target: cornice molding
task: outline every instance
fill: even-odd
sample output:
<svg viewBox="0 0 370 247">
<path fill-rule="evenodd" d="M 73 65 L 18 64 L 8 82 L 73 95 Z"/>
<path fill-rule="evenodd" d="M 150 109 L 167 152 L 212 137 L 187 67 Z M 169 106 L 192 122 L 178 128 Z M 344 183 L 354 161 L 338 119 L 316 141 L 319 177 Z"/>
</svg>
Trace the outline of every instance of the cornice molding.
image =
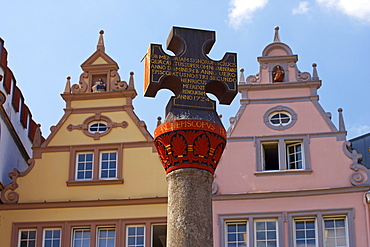
<svg viewBox="0 0 370 247">
<path fill-rule="evenodd" d="M 323 195 L 344 194 L 350 193 L 365 192 L 369 190 L 370 188 L 369 186 L 357 186 L 355 187 L 347 187 L 327 188 L 309 189 L 305 190 L 279 191 L 253 192 L 249 193 L 223 194 L 213 195 L 213 201 L 220 201 L 239 200 L 243 200 L 266 199 L 279 198 L 294 197 L 317 196 Z"/>
<path fill-rule="evenodd" d="M 4 204 L 0 204 L 0 210 L 14 210 L 37 209 L 63 208 L 89 207 L 97 207 L 120 206 L 142 205 L 155 204 L 167 204 L 167 197 L 150 197 L 148 198 L 123 199 L 101 200 L 79 201 L 48 202 L 28 203 L 21 203 L 9 205 Z"/>
</svg>

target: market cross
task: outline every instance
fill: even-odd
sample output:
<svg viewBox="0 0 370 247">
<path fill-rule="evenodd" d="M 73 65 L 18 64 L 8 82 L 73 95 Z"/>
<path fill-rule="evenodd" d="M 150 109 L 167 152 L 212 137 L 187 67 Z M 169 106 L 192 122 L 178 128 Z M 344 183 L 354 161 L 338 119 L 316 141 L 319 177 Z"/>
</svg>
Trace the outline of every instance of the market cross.
<svg viewBox="0 0 370 247">
<path fill-rule="evenodd" d="M 237 60 L 236 53 L 226 53 L 221 61 L 214 61 L 207 56 L 215 42 L 215 32 L 203 30 L 178 27 L 173 27 L 167 40 L 167 49 L 173 52 L 175 56 L 168 55 L 162 50 L 162 45 L 156 44 L 151 44 L 145 58 L 145 65 L 144 84 L 145 96 L 154 97 L 160 89 L 170 89 L 176 96 L 172 96 L 166 108 L 166 121 L 188 118 L 189 119 L 200 119 L 222 124 L 216 112 L 215 101 L 208 98 L 207 93 L 215 95 L 221 104 L 230 104 L 237 93 Z"/>
</svg>

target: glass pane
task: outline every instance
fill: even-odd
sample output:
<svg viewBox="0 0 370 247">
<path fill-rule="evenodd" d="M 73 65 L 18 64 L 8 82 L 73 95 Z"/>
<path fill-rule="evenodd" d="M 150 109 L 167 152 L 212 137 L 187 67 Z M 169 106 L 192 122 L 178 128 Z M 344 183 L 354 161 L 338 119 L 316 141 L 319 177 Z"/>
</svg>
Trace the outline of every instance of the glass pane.
<svg viewBox="0 0 370 247">
<path fill-rule="evenodd" d="M 345 227 L 345 223 L 344 219 L 337 219 L 335 222 L 335 226 L 338 227 Z"/>
<path fill-rule="evenodd" d="M 109 173 L 109 178 L 115 178 L 116 176 L 116 171 L 114 170 L 110 170 Z"/>
<path fill-rule="evenodd" d="M 36 237 L 36 231 L 29 231 L 29 239 L 35 239 Z"/>
<path fill-rule="evenodd" d="M 228 234 L 228 240 L 229 242 L 234 241 L 236 241 L 236 234 Z"/>
<path fill-rule="evenodd" d="M 325 228 L 333 228 L 334 226 L 334 220 L 325 220 Z"/>
<path fill-rule="evenodd" d="M 268 241 L 267 246 L 270 247 L 276 247 L 277 246 L 277 242 L 275 241 Z"/>
<path fill-rule="evenodd" d="M 116 153 L 114 152 L 112 153 L 110 153 L 110 160 L 116 160 Z"/>
<path fill-rule="evenodd" d="M 116 161 L 111 161 L 109 164 L 109 168 L 112 169 L 116 168 Z"/>
<path fill-rule="evenodd" d="M 275 230 L 276 228 L 276 223 L 274 222 L 267 222 L 267 230 Z"/>
<path fill-rule="evenodd" d="M 266 240 L 266 237 L 265 232 L 257 232 L 256 236 L 257 234 L 257 240 Z"/>
<path fill-rule="evenodd" d="M 259 230 L 264 230 L 265 228 L 265 222 L 257 222 L 256 225 L 256 229 Z"/>
<path fill-rule="evenodd" d="M 134 245 L 135 243 L 135 237 L 128 237 L 128 244 L 130 245 Z"/>
<path fill-rule="evenodd" d="M 144 227 L 137 227 L 137 234 L 139 235 L 143 235 L 144 233 Z"/>
<path fill-rule="evenodd" d="M 45 238 L 52 238 L 53 234 L 53 231 L 51 230 L 45 230 Z"/>
<path fill-rule="evenodd" d="M 228 233 L 229 232 L 236 232 L 236 225 L 235 224 L 231 224 L 227 226 Z"/>
<path fill-rule="evenodd" d="M 102 160 L 108 160 L 108 157 L 109 153 L 102 153 Z"/>
</svg>

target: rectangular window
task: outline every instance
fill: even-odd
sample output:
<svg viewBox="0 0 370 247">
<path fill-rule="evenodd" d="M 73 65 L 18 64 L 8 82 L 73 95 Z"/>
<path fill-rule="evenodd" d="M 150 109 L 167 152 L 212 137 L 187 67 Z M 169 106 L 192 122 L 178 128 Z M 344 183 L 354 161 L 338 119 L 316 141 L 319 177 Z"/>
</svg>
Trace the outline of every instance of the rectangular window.
<svg viewBox="0 0 370 247">
<path fill-rule="evenodd" d="M 88 180 L 93 178 L 93 153 L 80 153 L 78 154 L 77 155 L 76 176 L 76 180 Z"/>
<path fill-rule="evenodd" d="M 36 230 L 35 230 L 31 229 L 33 230 L 21 230 L 19 233 L 19 247 L 35 247 L 36 245 Z"/>
<path fill-rule="evenodd" d="M 255 246 L 258 247 L 277 247 L 278 245 L 277 232 L 277 224 L 276 220 L 260 220 L 255 222 Z"/>
<path fill-rule="evenodd" d="M 346 221 L 345 217 L 325 217 L 324 220 L 324 239 L 325 247 L 346 247 L 348 246 L 347 241 L 347 232 Z"/>
<path fill-rule="evenodd" d="M 44 242 L 43 247 L 60 247 L 61 245 L 61 230 L 59 229 L 45 229 L 44 231 L 43 244 Z"/>
<path fill-rule="evenodd" d="M 243 221 L 245 222 L 227 222 L 226 225 L 226 246 L 229 247 L 247 247 L 247 222 Z"/>
<path fill-rule="evenodd" d="M 303 166 L 302 143 L 297 142 L 299 143 L 286 144 L 287 158 L 287 168 L 290 169 L 303 169 Z"/>
<path fill-rule="evenodd" d="M 167 225 L 152 225 L 152 247 L 164 247 L 168 246 L 166 244 L 167 228 Z"/>
<path fill-rule="evenodd" d="M 117 176 L 117 152 L 101 152 L 100 159 L 100 178 L 103 179 L 116 178 Z"/>
<path fill-rule="evenodd" d="M 73 243 L 73 247 L 90 247 L 90 229 L 74 229 L 73 232 L 73 237 L 72 241 Z"/>
<path fill-rule="evenodd" d="M 290 141 L 280 140 L 278 141 L 273 141 L 261 142 L 262 167 L 262 170 L 266 171 L 279 170 L 290 170 L 305 169 L 304 162 L 303 141 Z"/>
<path fill-rule="evenodd" d="M 315 219 L 297 219 L 294 221 L 295 233 L 295 247 L 315 247 L 316 245 L 316 228 Z"/>
<path fill-rule="evenodd" d="M 115 228 L 99 228 L 98 231 L 98 247 L 115 247 L 115 243 L 116 233 Z"/>
<path fill-rule="evenodd" d="M 126 230 L 127 233 L 126 244 L 127 247 L 143 247 L 145 246 L 144 242 L 145 236 L 144 226 L 128 226 Z"/>
</svg>

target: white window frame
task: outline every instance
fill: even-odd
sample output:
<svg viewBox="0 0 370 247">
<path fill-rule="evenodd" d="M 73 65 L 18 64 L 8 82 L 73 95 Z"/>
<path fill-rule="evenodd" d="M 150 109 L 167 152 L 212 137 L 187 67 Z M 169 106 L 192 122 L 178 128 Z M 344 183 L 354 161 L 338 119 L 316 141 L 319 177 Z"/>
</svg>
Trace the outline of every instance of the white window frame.
<svg viewBox="0 0 370 247">
<path fill-rule="evenodd" d="M 105 132 L 109 130 L 108 123 L 104 121 L 95 121 L 90 123 L 89 123 L 88 127 L 88 131 L 93 134 L 98 133 L 100 134 Z M 98 131 L 92 131 L 91 129 L 93 125 L 94 125 L 97 124 L 97 127 L 93 127 L 98 129 L 96 130 Z M 100 130 L 101 128 L 105 128 L 104 130 Z"/>
<path fill-rule="evenodd" d="M 276 126 L 284 126 L 289 125 L 292 120 L 292 117 L 290 113 L 286 111 L 275 111 L 269 115 L 269 121 L 271 125 Z M 278 118 L 273 119 L 275 120 L 279 120 L 279 123 L 274 123 L 273 124 L 272 119 L 275 115 L 279 115 Z M 280 116 L 283 114 L 286 115 L 288 119 L 288 122 L 284 123 L 283 121 L 284 117 Z"/>
<path fill-rule="evenodd" d="M 317 219 L 314 217 L 308 217 L 306 218 L 297 218 L 293 219 L 293 230 L 294 240 L 293 238 L 294 243 L 294 247 L 297 247 L 297 235 L 296 222 L 309 221 L 314 221 L 314 225 L 315 237 L 315 246 L 318 246 L 318 235 L 317 228 L 318 230 L 317 223 Z M 307 240 L 306 236 L 305 239 L 306 240 Z M 305 230 L 307 230 L 306 228 Z"/>
<path fill-rule="evenodd" d="M 276 237 L 275 239 L 276 243 L 276 247 L 279 247 L 279 227 L 278 220 L 273 218 L 268 219 L 268 218 L 264 219 L 255 219 L 254 222 L 254 246 L 257 246 L 258 239 L 257 238 L 257 223 L 262 222 L 274 222 L 275 224 L 275 231 Z M 267 244 L 268 240 L 266 239 L 267 242 L 265 243 Z M 270 245 L 266 245 L 266 247 L 267 247 Z"/>
<path fill-rule="evenodd" d="M 76 165 L 75 170 L 76 168 L 75 175 L 75 179 L 76 181 L 87 180 L 92 180 L 94 177 L 94 158 L 95 160 L 94 153 L 92 152 L 79 152 L 77 153 L 76 154 Z M 86 155 L 91 154 L 92 156 L 92 162 L 91 160 L 92 165 L 91 174 L 91 178 L 85 178 L 86 174 L 86 172 L 90 170 L 87 170 L 86 169 L 86 159 L 84 162 L 84 170 L 79 170 L 79 156 L 82 155 Z M 78 178 L 78 173 L 83 171 L 84 173 L 84 178 Z"/>
<path fill-rule="evenodd" d="M 27 239 L 22 239 L 27 241 L 27 247 L 30 247 L 29 242 L 30 241 L 34 240 L 35 244 L 34 246 L 36 247 L 37 245 L 37 229 L 35 228 L 28 228 L 30 229 L 26 228 L 28 229 L 19 229 L 18 234 L 18 247 L 22 246 L 21 245 L 22 238 L 21 240 L 22 231 L 23 232 L 28 232 L 28 234 Z M 29 236 L 29 232 L 31 232 L 31 231 L 35 232 L 35 238 L 30 239 Z"/>
<path fill-rule="evenodd" d="M 46 247 L 46 243 L 45 245 L 46 240 L 52 240 L 51 241 L 53 242 L 50 243 L 52 243 L 51 247 L 54 247 L 54 240 L 59 240 L 59 247 L 61 246 L 62 236 L 62 229 L 60 228 L 44 228 L 43 231 L 43 245 L 41 246 Z M 49 239 L 46 238 L 46 231 L 53 231 L 53 237 L 52 235 L 51 239 L 47 238 Z M 54 238 L 54 231 L 59 231 L 59 238 Z"/>
<path fill-rule="evenodd" d="M 126 225 L 126 247 L 137 247 L 141 246 L 145 247 L 146 233 L 146 226 L 144 225 Z M 143 238 L 143 244 L 140 244 L 136 243 L 136 239 L 134 245 L 129 245 L 129 241 L 128 240 L 131 235 L 129 237 L 129 228 L 133 228 L 133 227 L 137 228 L 138 227 L 143 227 L 143 235 L 136 235 L 136 231 L 135 234 L 135 239 L 140 236 L 144 237 Z"/>
<path fill-rule="evenodd" d="M 89 237 L 88 239 L 89 243 L 90 246 L 91 242 L 91 233 L 92 233 L 90 228 L 72 228 L 72 235 L 71 239 L 72 243 L 72 247 L 82 247 L 80 246 L 76 246 L 75 243 L 76 238 L 75 237 L 75 233 L 78 231 L 86 232 L 88 231 L 90 236 Z M 81 240 L 84 240 L 88 238 L 86 238 L 81 238 Z"/>
<path fill-rule="evenodd" d="M 99 152 L 99 178 L 100 180 L 109 179 L 115 179 L 117 178 L 118 168 L 118 152 L 115 150 L 105 150 Z M 114 170 L 110 168 L 110 162 L 114 160 L 110 160 L 110 155 L 111 153 L 115 153 L 116 158 L 115 159 L 115 167 L 114 172 L 115 170 L 115 175 L 114 177 L 110 177 L 109 175 L 109 171 Z M 108 177 L 103 177 L 102 174 L 103 170 L 106 170 L 108 171 Z M 107 153 L 108 155 L 109 156 L 107 161 L 103 161 L 103 154 L 104 154 Z M 103 169 L 103 162 L 108 162 L 108 168 L 105 168 Z"/>
<path fill-rule="evenodd" d="M 249 235 L 248 228 L 249 230 L 248 221 L 246 220 L 228 220 L 230 221 L 226 221 L 224 225 L 225 228 L 224 233 L 225 231 L 225 235 L 224 237 L 225 241 L 224 243 L 226 247 L 227 247 L 229 243 L 228 236 L 229 232 L 228 231 L 228 225 L 233 224 L 244 224 L 246 225 L 246 229 L 245 236 L 246 234 L 245 241 L 245 246 L 248 247 L 249 245 L 248 240 L 249 242 Z M 235 243 L 239 243 L 237 239 Z M 240 232 L 236 232 L 237 235 Z"/>
<path fill-rule="evenodd" d="M 323 216 L 322 220 L 323 222 L 323 228 L 322 226 L 323 234 L 323 245 L 326 247 L 331 247 L 331 246 L 326 244 L 326 232 L 325 221 L 330 220 L 340 220 L 338 219 L 344 220 L 344 228 L 345 232 L 346 244 L 345 246 L 341 245 L 337 245 L 337 237 L 334 238 L 336 243 L 335 247 L 336 246 L 347 247 L 351 246 L 349 244 L 349 238 L 347 217 L 342 215 L 337 215 L 339 216 Z M 333 228 L 336 230 L 337 230 L 337 228 Z"/>
<path fill-rule="evenodd" d="M 98 240 L 101 240 L 100 235 L 101 232 L 104 231 L 109 231 L 113 230 L 114 231 L 114 235 L 113 240 L 114 240 L 114 244 L 113 246 L 115 247 L 116 245 L 116 240 L 117 232 L 115 227 L 107 227 L 109 226 L 105 227 L 99 226 L 97 229 L 96 233 L 97 235 L 97 240 L 96 245 L 99 247 L 104 247 L 108 246 L 106 245 L 107 243 L 103 246 L 100 245 L 100 241 Z M 112 237 L 106 236 L 108 237 L 104 238 L 105 240 L 112 239 Z"/>
</svg>

